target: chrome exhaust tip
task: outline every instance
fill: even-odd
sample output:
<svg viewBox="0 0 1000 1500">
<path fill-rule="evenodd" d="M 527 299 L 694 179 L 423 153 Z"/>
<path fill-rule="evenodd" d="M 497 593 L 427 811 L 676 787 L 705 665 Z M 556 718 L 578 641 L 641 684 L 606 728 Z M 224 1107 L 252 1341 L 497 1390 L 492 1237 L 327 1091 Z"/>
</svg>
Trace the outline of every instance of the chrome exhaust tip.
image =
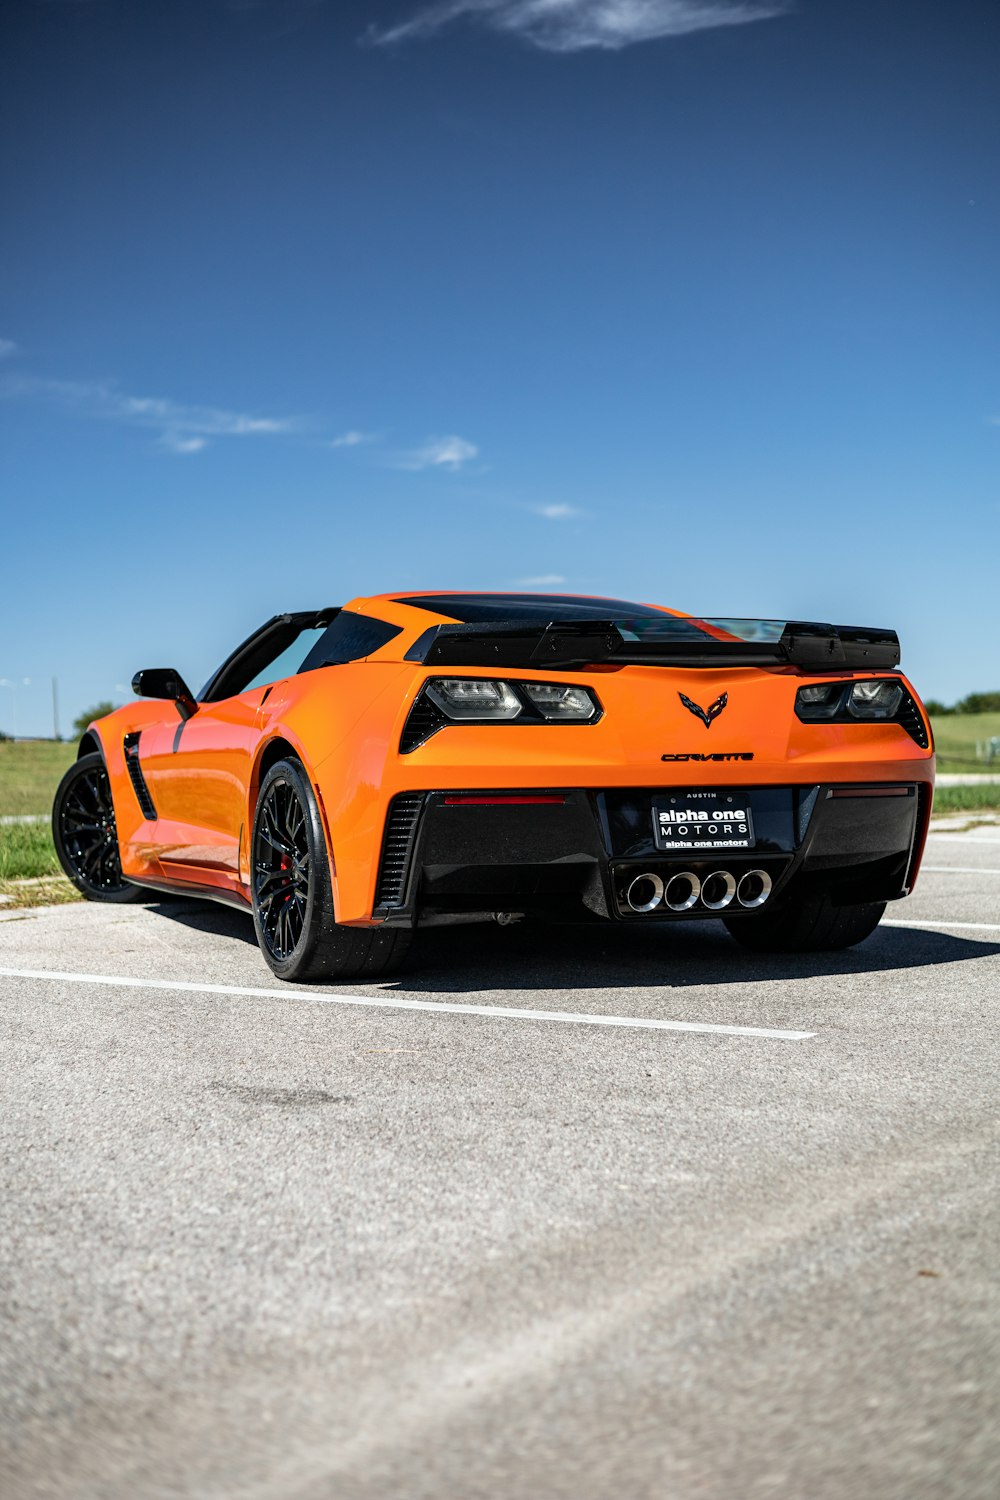
<svg viewBox="0 0 1000 1500">
<path fill-rule="evenodd" d="M 664 889 L 663 882 L 659 876 L 653 873 L 644 873 L 634 878 L 627 888 L 626 901 L 630 908 L 637 913 L 644 913 L 654 910 L 660 903 L 663 897 Z"/>
<path fill-rule="evenodd" d="M 768 900 L 772 887 L 771 876 L 764 870 L 756 869 L 747 872 L 742 876 L 736 888 L 736 894 L 739 904 L 748 910 L 759 907 Z"/>
<path fill-rule="evenodd" d="M 667 882 L 663 897 L 665 905 L 673 912 L 687 911 L 697 903 L 701 890 L 701 882 L 693 872 L 685 871 L 673 875 Z"/>
<path fill-rule="evenodd" d="M 701 899 L 705 908 L 712 911 L 718 911 L 727 907 L 732 901 L 737 889 L 737 882 L 731 873 L 723 870 L 714 872 L 704 879 L 701 889 Z"/>
</svg>

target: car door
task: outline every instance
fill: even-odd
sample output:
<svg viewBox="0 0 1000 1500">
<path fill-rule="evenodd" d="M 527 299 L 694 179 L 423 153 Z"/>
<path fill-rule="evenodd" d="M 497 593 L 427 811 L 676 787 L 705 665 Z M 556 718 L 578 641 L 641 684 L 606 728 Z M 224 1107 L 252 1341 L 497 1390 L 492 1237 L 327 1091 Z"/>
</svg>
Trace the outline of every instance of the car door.
<svg viewBox="0 0 1000 1500">
<path fill-rule="evenodd" d="M 258 712 L 266 688 L 257 688 L 216 702 L 202 703 L 190 717 L 143 730 L 139 748 L 142 772 L 157 812 L 156 828 L 159 857 L 166 873 L 182 875 L 185 871 L 204 870 L 239 879 L 240 844 L 245 820 L 250 770 L 258 735 Z"/>
<path fill-rule="evenodd" d="M 177 718 L 143 731 L 138 749 L 142 772 L 156 808 L 157 851 L 165 874 L 200 879 L 231 889 L 240 889 L 240 851 L 245 845 L 250 773 L 262 729 L 259 710 L 272 685 L 297 671 L 309 649 L 324 632 L 327 618 L 317 625 L 312 615 L 279 617 L 241 647 L 213 679 L 208 694 L 185 719 L 178 709 Z"/>
</svg>

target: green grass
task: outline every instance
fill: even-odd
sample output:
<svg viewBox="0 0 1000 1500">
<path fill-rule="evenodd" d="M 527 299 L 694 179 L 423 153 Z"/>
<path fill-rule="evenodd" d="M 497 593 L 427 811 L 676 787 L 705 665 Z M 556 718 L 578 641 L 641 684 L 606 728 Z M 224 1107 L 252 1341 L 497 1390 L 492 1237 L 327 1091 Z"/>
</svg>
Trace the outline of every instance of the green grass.
<svg viewBox="0 0 1000 1500">
<path fill-rule="evenodd" d="M 938 716 L 933 721 L 939 771 L 958 773 L 1000 773 L 1000 759 L 990 763 L 976 758 L 976 744 L 1000 736 L 1000 713 L 985 714 L 963 715 L 959 714 Z"/>
<path fill-rule="evenodd" d="M 961 786 L 937 787 L 935 791 L 933 809 L 935 816 L 950 812 L 973 811 L 989 811 L 1000 812 L 1000 784 L 993 783 L 981 786 Z"/>
<path fill-rule="evenodd" d="M 0 826 L 0 893 L 11 897 L 17 906 L 52 903 L 80 899 L 79 895 L 62 874 L 55 852 L 48 822 Z M 39 741 L 0 742 L 0 816 L 49 815 L 58 781 L 76 756 L 76 744 Z M 29 886 L 15 884 L 22 881 L 36 881 L 41 883 Z"/>
<path fill-rule="evenodd" d="M 0 881 L 40 877 L 62 873 L 55 851 L 49 826 L 45 824 L 19 824 L 0 828 Z"/>
<path fill-rule="evenodd" d="M 76 757 L 76 744 L 39 741 L 0 742 L 0 816 L 50 813 L 55 790 L 64 772 Z"/>
</svg>

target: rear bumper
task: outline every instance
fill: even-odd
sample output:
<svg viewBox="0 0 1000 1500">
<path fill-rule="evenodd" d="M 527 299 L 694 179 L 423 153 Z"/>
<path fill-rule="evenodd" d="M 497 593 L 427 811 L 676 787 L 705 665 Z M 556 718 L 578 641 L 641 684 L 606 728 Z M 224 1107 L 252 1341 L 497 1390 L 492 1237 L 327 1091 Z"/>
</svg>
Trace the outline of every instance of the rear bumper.
<svg viewBox="0 0 1000 1500">
<path fill-rule="evenodd" d="M 584 917 L 636 921 L 752 916 L 764 905 L 744 906 L 734 897 L 722 908 L 697 898 L 680 912 L 661 901 L 640 914 L 630 906 L 627 893 L 636 876 L 649 873 L 665 886 L 680 871 L 691 872 L 700 886 L 714 873 L 727 872 L 737 885 L 747 871 L 764 871 L 770 884 L 765 903 L 772 908 L 793 892 L 808 888 L 826 891 L 840 904 L 898 899 L 913 889 L 930 811 L 930 787 L 926 782 L 896 782 L 742 788 L 753 809 L 755 844 L 752 850 L 665 854 L 655 846 L 652 801 L 664 797 L 664 788 L 552 789 L 467 793 L 438 790 L 406 793 L 393 799 L 385 825 L 373 920 L 395 926 L 489 917 L 498 912 L 528 912 L 563 918 Z"/>
</svg>

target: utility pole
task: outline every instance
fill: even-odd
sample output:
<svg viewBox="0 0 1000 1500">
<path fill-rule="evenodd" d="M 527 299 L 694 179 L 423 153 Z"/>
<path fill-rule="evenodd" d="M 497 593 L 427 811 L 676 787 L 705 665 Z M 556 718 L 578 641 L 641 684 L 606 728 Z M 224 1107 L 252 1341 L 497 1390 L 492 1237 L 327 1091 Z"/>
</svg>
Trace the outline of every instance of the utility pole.
<svg viewBox="0 0 1000 1500">
<path fill-rule="evenodd" d="M 59 718 L 58 689 L 57 678 L 53 675 L 52 681 L 53 732 L 55 741 L 60 741 Z"/>
</svg>

